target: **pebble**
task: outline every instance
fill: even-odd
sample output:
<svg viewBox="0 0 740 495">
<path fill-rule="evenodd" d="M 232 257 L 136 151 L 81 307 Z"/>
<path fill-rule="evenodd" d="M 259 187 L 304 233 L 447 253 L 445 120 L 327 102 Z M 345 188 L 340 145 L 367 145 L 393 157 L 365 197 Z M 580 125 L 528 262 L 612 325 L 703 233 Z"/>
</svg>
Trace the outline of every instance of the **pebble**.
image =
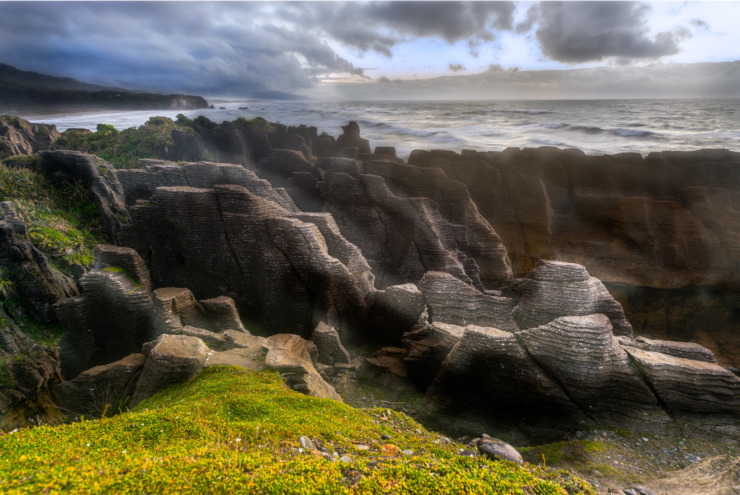
<svg viewBox="0 0 740 495">
<path fill-rule="evenodd" d="M 387 434 L 384 434 L 380 436 L 381 440 L 389 440 L 393 438 L 391 436 Z"/>
<path fill-rule="evenodd" d="M 299 442 L 302 447 L 307 450 L 313 450 L 316 448 L 315 447 L 312 441 L 309 437 L 305 436 L 300 436 L 299 438 Z"/>
<path fill-rule="evenodd" d="M 354 461 L 350 456 L 344 455 L 339 458 L 340 463 L 341 462 L 350 464 L 355 462 Z"/>
<path fill-rule="evenodd" d="M 355 447 L 358 450 L 365 451 L 369 450 L 369 446 L 368 446 L 364 444 L 356 444 Z"/>
</svg>

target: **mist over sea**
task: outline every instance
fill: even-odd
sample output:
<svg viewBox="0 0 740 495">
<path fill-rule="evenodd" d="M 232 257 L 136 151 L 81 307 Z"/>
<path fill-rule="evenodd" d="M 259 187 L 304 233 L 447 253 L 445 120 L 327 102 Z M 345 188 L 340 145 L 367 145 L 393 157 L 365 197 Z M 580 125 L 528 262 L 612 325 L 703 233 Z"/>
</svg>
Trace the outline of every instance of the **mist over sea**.
<svg viewBox="0 0 740 495">
<path fill-rule="evenodd" d="M 654 151 L 676 150 L 687 151 L 708 148 L 724 148 L 740 152 L 740 99 L 674 99 L 670 100 L 603 100 L 449 101 L 278 101 L 259 100 L 211 102 L 217 108 L 192 111 L 146 111 L 44 116 L 24 116 L 34 122 L 56 124 L 61 132 L 69 128 L 95 129 L 98 123 L 112 124 L 119 129 L 142 125 L 152 116 L 161 115 L 173 118 L 180 112 L 191 118 L 202 115 L 217 123 L 243 117 L 249 119 L 259 117 L 289 125 L 311 125 L 334 136 L 341 134 L 341 126 L 353 119 L 359 123 L 364 137 L 370 140 L 371 146 L 395 146 L 400 157 L 405 159 L 413 149 L 435 149 L 496 151 L 511 147 L 529 147 L 552 146 L 563 148 L 579 148 L 588 154 L 611 154 L 623 152 L 638 152 L 644 154 Z"/>
</svg>

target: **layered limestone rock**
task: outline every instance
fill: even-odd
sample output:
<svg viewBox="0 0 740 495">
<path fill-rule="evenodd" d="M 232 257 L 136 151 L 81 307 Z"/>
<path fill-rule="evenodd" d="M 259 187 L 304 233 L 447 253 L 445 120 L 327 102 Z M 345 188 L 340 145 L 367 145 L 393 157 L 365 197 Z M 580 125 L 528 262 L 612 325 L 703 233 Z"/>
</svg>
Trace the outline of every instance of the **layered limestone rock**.
<svg viewBox="0 0 740 495">
<path fill-rule="evenodd" d="M 740 184 L 736 171 L 740 163 L 740 153 L 721 150 L 652 153 L 645 157 L 633 152 L 609 156 L 587 156 L 578 150 L 561 150 L 553 148 L 523 149 L 514 148 L 499 152 L 412 152 L 408 162 L 414 165 L 443 169 L 447 176 L 465 184 L 479 210 L 501 236 L 517 275 L 522 276 L 541 259 L 554 259 L 582 264 L 590 273 L 603 281 L 625 308 L 626 315 L 640 334 L 655 338 L 693 341 L 709 347 L 722 363 L 737 366 L 740 361 L 737 330 L 740 280 L 740 209 L 738 203 Z"/>
<path fill-rule="evenodd" d="M 444 360 L 425 397 L 424 409 L 429 420 L 444 428 L 469 434 L 496 426 L 497 431 L 513 428 L 526 432 L 539 439 L 550 439 L 562 437 L 569 428 L 577 428 L 591 423 L 590 419 L 569 397 L 560 384 L 552 379 L 532 358 L 515 334 L 488 327 L 469 325 L 462 333 Z"/>
<path fill-rule="evenodd" d="M 666 408 L 678 417 L 690 422 L 694 428 L 708 429 L 734 437 L 740 436 L 740 378 L 725 368 L 716 364 L 677 357 L 630 347 L 624 347 L 647 378 L 650 385 Z"/>
<path fill-rule="evenodd" d="M 375 341 L 385 344 L 395 345 L 400 344 L 404 334 L 409 331 L 419 322 L 426 319 L 426 300 L 423 293 L 412 283 L 389 287 L 376 293 L 372 304 L 371 315 L 372 336 Z"/>
<path fill-rule="evenodd" d="M 51 321 L 55 320 L 54 304 L 60 299 L 78 294 L 78 289 L 74 281 L 53 269 L 44 254 L 34 246 L 27 234 L 26 225 L 10 201 L 0 202 L 0 269 L 5 279 L 12 281 L 15 293 L 21 300 L 26 311 L 38 321 Z"/>
<path fill-rule="evenodd" d="M 199 300 L 226 295 L 234 299 L 239 312 L 253 324 L 270 332 L 291 332 L 308 337 L 319 321 L 324 321 L 337 329 L 343 339 L 356 337 L 362 327 L 366 310 L 365 300 L 371 284 L 367 269 L 361 265 L 362 256 L 336 233 L 328 219 L 314 216 L 316 224 L 301 220 L 289 210 L 240 186 L 218 185 L 211 189 L 184 187 L 159 187 L 148 202 L 139 202 L 132 209 L 133 224 L 123 229 L 121 236 L 143 252 L 151 267 L 153 281 L 160 287 L 188 287 Z M 327 239 L 321 233 L 322 228 L 331 234 Z M 346 259 L 353 270 L 339 260 Z"/>
<path fill-rule="evenodd" d="M 339 336 L 336 330 L 322 322 L 312 332 L 311 341 L 315 344 L 318 354 L 317 361 L 328 365 L 341 364 L 349 364 L 351 361 L 351 357 L 340 341 Z"/>
<path fill-rule="evenodd" d="M 325 382 L 315 367 L 318 356 L 318 350 L 314 344 L 295 335 L 287 334 L 278 334 L 265 339 L 262 345 L 266 349 L 265 366 L 270 369 L 278 371 L 291 389 L 314 396 L 328 398 L 341 401 L 340 397 L 332 386 Z"/>
<path fill-rule="evenodd" d="M 155 336 L 155 308 L 149 288 L 139 282 L 131 273 L 120 267 L 93 268 L 80 279 L 81 295 L 60 300 L 56 306 L 56 311 L 65 331 L 59 342 L 62 364 L 62 373 L 66 380 L 70 380 L 91 367 L 110 363 L 141 350 L 141 344 L 150 340 Z M 133 251 L 131 257 L 139 257 Z"/>
<path fill-rule="evenodd" d="M 66 414 L 72 416 L 82 415 L 96 417 L 100 417 L 117 412 L 116 408 L 122 408 L 135 390 L 136 384 L 146 361 L 146 357 L 142 354 L 130 354 L 122 359 L 111 363 L 94 367 L 84 371 L 72 380 L 62 382 L 55 386 L 55 392 L 59 402 L 60 409 Z"/>
<path fill-rule="evenodd" d="M 42 172 L 54 183 L 62 183 L 70 181 L 77 181 L 89 192 L 100 211 L 101 219 L 107 237 L 114 244 L 118 244 L 118 232 L 123 224 L 129 222 L 129 216 L 126 207 L 123 189 L 116 177 L 116 172 L 112 165 L 93 155 L 89 155 L 74 151 L 56 150 L 41 152 L 42 164 Z"/>
<path fill-rule="evenodd" d="M 158 187 L 169 187 L 184 186 L 208 189 L 220 184 L 230 184 L 243 186 L 255 194 L 278 204 L 289 211 L 296 211 L 295 205 L 285 189 L 273 187 L 268 181 L 259 178 L 253 171 L 249 170 L 238 164 L 203 162 L 176 163 L 162 160 L 143 159 L 138 162 L 139 169 L 122 169 L 116 171 L 116 175 L 122 186 L 127 204 L 132 206 L 139 200 L 148 201 Z"/>
<path fill-rule="evenodd" d="M 635 422 L 646 424 L 653 422 L 660 424 L 668 422 L 668 417 L 660 408 L 657 400 L 649 388 L 641 379 L 632 367 L 628 354 L 622 349 L 612 333 L 612 326 L 604 314 L 562 317 L 542 326 L 518 332 L 516 336 L 536 363 L 561 385 L 569 397 L 581 410 L 598 424 L 623 425 Z"/>
<path fill-rule="evenodd" d="M 609 293 L 602 283 L 595 277 L 591 277 L 583 266 L 571 263 L 548 261 L 540 261 L 524 280 L 518 282 L 515 289 L 521 293 L 521 298 L 512 315 L 521 328 L 530 328 L 545 324 L 561 316 L 576 316 L 600 313 L 608 316 L 616 335 L 632 336 L 632 327 L 626 319 L 621 306 Z"/>
<path fill-rule="evenodd" d="M 426 299 L 430 321 L 459 325 L 459 326 L 476 325 L 498 328 L 507 331 L 517 331 L 519 327 L 510 314 L 516 305 L 516 299 L 483 293 L 453 277 L 445 273 L 429 271 L 424 276 L 419 283 L 419 287 Z"/>
<path fill-rule="evenodd" d="M 39 344 L 25 334 L 5 311 L 0 303 L 0 429 L 10 429 L 26 426 L 30 419 L 51 424 L 61 423 L 63 417 L 57 406 L 53 391 L 53 386 L 61 381 L 59 353 L 56 349 Z"/>
<path fill-rule="evenodd" d="M 204 366 L 208 352 L 208 348 L 200 338 L 183 335 L 172 335 L 167 334 L 159 336 L 149 351 L 134 393 L 131 399 L 132 407 L 142 400 L 167 387 L 190 380 Z"/>
<path fill-rule="evenodd" d="M 0 159 L 10 156 L 21 155 L 30 155 L 36 152 L 47 149 L 61 135 L 57 130 L 56 125 L 33 124 L 23 119 L 13 116 L 2 116 L 0 119 Z"/>
<path fill-rule="evenodd" d="M 341 173 L 328 173 L 318 185 L 322 197 L 325 201 L 324 209 L 334 217 L 344 237 L 359 247 L 376 275 L 377 285 L 382 288 L 409 282 L 418 282 L 426 271 L 431 270 L 446 272 L 468 283 L 482 286 L 482 274 L 487 284 L 498 285 L 511 274 L 505 256 L 492 259 L 481 256 L 474 258 L 482 252 L 483 240 L 474 233 L 477 226 L 485 231 L 485 226 L 453 224 L 441 215 L 437 203 L 427 198 L 419 197 L 407 198 L 394 195 L 388 188 L 383 178 L 375 175 L 361 175 L 357 178 Z M 489 226 L 487 241 L 495 247 L 497 238 Z"/>
</svg>

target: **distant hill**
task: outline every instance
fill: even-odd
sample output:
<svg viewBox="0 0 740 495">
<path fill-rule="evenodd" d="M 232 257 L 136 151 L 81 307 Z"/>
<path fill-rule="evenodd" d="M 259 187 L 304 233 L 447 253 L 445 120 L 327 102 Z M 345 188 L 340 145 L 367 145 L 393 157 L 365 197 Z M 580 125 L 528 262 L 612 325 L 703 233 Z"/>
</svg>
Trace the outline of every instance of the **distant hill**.
<svg viewBox="0 0 740 495">
<path fill-rule="evenodd" d="M 207 108 L 209 104 L 200 96 L 176 94 L 167 95 L 132 91 L 126 89 L 89 84 L 70 78 L 63 78 L 20 70 L 5 64 L 0 64 L 0 113 L 39 112 L 51 112 L 81 110 L 157 110 L 161 109 L 184 110 Z"/>
</svg>

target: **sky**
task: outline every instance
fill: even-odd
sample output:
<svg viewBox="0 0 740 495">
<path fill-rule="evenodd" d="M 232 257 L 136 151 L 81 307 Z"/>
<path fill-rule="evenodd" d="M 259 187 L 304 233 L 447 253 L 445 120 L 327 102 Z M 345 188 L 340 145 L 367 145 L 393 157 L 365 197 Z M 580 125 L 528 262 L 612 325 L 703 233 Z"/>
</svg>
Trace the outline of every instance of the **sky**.
<svg viewBox="0 0 740 495">
<path fill-rule="evenodd" d="M 553 2 L 149 2 L 24 2 L 0 2 L 0 62 L 25 70 L 73 78 L 91 83 L 162 92 L 182 92 L 212 97 L 246 98 L 291 96 L 311 99 L 598 98 L 649 97 L 740 97 L 740 2 Z"/>
</svg>

